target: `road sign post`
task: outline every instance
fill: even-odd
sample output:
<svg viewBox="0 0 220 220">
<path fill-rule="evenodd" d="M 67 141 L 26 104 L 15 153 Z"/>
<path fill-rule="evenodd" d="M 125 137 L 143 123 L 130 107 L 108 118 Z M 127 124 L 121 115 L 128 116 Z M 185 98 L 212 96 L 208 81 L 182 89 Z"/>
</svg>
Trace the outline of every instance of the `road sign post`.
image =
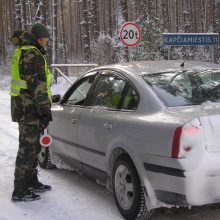
<svg viewBox="0 0 220 220">
<path fill-rule="evenodd" d="M 140 43 L 141 37 L 141 31 L 139 27 L 136 23 L 132 22 L 127 22 L 123 24 L 120 30 L 120 39 L 123 44 L 129 47 L 132 46 L 136 46 Z"/>
</svg>

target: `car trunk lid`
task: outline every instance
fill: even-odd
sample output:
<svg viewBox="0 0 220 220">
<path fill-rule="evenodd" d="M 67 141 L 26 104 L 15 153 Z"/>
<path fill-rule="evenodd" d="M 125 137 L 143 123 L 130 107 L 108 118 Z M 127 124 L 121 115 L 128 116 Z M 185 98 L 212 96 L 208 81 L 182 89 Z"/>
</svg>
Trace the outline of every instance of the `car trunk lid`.
<svg viewBox="0 0 220 220">
<path fill-rule="evenodd" d="M 196 151 L 200 149 L 201 151 L 201 146 L 203 146 L 203 150 L 205 150 L 213 154 L 220 154 L 220 105 L 215 103 L 210 103 L 212 104 L 207 105 L 184 107 L 172 109 L 169 109 L 169 114 L 170 113 L 180 116 L 176 118 L 181 118 L 182 124 L 181 126 L 176 128 L 173 136 L 172 157 L 178 158 L 185 157 L 189 156 L 191 153 Z"/>
<path fill-rule="evenodd" d="M 206 102 L 200 105 L 187 106 L 175 107 L 168 107 L 167 110 L 168 114 L 173 114 L 171 115 L 176 116 L 183 119 L 183 121 L 187 121 L 192 119 L 196 117 L 201 117 L 211 115 L 215 115 L 220 114 L 220 103 L 212 102 Z"/>
<path fill-rule="evenodd" d="M 206 143 L 206 150 L 211 153 L 219 153 L 220 155 L 220 114 L 216 115 L 210 115 L 199 117 L 200 122 L 203 129 L 203 133 Z"/>
</svg>

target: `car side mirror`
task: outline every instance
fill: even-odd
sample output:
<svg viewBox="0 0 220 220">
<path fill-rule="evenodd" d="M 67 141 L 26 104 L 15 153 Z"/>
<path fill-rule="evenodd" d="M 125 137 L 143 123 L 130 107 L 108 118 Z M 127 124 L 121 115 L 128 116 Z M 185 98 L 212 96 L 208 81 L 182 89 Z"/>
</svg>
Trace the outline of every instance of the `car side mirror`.
<svg viewBox="0 0 220 220">
<path fill-rule="evenodd" d="M 57 94 L 58 95 L 52 95 L 51 99 L 52 97 L 52 103 L 57 103 L 61 101 L 61 95 Z"/>
</svg>

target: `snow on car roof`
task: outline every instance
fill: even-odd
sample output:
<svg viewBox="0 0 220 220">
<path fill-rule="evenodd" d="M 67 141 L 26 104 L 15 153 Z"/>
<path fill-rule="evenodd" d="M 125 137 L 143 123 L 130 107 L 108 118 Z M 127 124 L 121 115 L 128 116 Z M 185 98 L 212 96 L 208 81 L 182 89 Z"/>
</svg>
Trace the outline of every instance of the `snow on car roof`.
<svg viewBox="0 0 220 220">
<path fill-rule="evenodd" d="M 179 66 L 183 63 L 183 60 L 163 60 L 161 61 L 149 61 L 131 62 L 120 64 L 116 64 L 95 68 L 98 69 L 108 69 L 119 70 L 132 73 L 135 75 L 140 75 L 154 73 L 172 71 L 184 70 L 191 69 L 220 69 L 220 65 L 215 64 L 206 62 L 190 61 L 185 61 L 184 63 L 184 67 Z"/>
</svg>

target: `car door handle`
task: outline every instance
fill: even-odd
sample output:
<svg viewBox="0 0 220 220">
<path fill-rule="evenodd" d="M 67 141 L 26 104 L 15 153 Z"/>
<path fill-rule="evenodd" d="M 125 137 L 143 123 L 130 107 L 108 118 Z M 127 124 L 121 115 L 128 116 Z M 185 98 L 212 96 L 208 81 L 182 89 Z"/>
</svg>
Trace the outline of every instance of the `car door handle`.
<svg viewBox="0 0 220 220">
<path fill-rule="evenodd" d="M 114 126 L 110 123 L 105 123 L 104 126 L 104 128 L 108 129 L 112 129 L 113 127 Z"/>
<path fill-rule="evenodd" d="M 72 119 L 71 123 L 72 121 L 72 124 L 74 124 L 78 123 L 78 119 Z"/>
</svg>

